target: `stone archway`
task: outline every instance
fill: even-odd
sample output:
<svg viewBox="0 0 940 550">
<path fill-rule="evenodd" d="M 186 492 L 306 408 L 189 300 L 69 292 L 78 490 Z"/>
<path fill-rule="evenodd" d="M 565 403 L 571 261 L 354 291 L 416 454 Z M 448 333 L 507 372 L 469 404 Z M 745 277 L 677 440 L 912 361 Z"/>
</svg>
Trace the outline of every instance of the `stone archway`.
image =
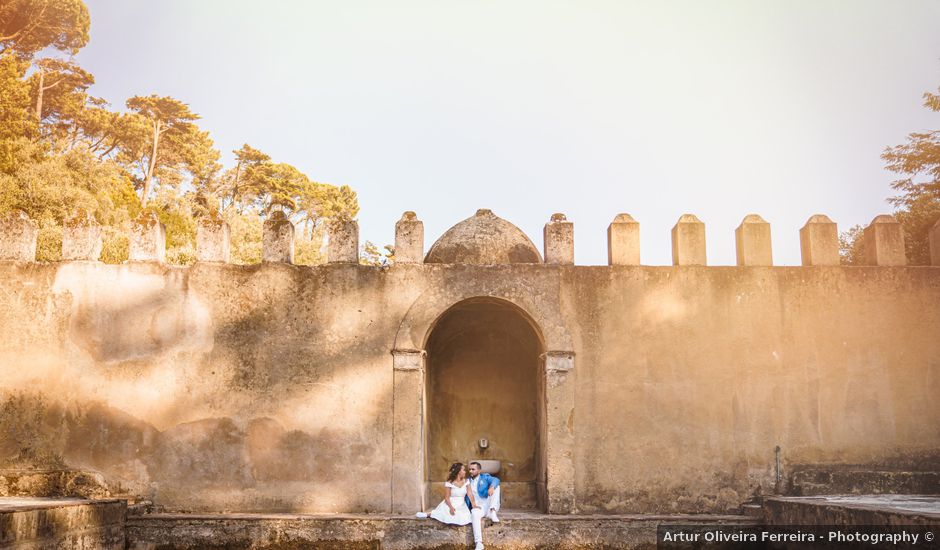
<svg viewBox="0 0 940 550">
<path fill-rule="evenodd" d="M 503 507 L 518 509 L 545 509 L 539 497 L 545 493 L 545 458 L 541 448 L 545 431 L 544 372 L 540 367 L 544 346 L 537 325 L 520 309 L 507 301 L 488 298 L 475 298 L 459 302 L 443 313 L 434 324 L 426 344 L 426 463 L 425 475 L 430 499 L 437 495 L 436 487 L 445 476 L 451 462 L 487 459 L 501 461 L 500 477 Z M 486 439 L 486 448 L 479 445 L 482 439 Z"/>
<path fill-rule="evenodd" d="M 541 380 L 540 409 L 543 413 L 537 449 L 541 461 L 537 469 L 544 473 L 544 482 L 540 482 L 536 472 L 536 503 L 549 513 L 562 514 L 576 511 L 574 485 L 573 449 L 574 443 L 573 422 L 575 409 L 573 380 L 574 354 L 571 336 L 559 313 L 558 296 L 526 295 L 507 280 L 505 289 L 480 289 L 476 292 L 466 288 L 457 295 L 438 290 L 425 292 L 414 302 L 400 325 L 393 350 L 393 410 L 391 508 L 392 513 L 411 513 L 427 507 L 427 482 L 429 478 L 426 447 L 428 443 L 427 346 L 438 323 L 455 306 L 462 303 L 500 302 L 503 307 L 513 309 L 530 323 L 542 344 L 538 367 Z"/>
</svg>

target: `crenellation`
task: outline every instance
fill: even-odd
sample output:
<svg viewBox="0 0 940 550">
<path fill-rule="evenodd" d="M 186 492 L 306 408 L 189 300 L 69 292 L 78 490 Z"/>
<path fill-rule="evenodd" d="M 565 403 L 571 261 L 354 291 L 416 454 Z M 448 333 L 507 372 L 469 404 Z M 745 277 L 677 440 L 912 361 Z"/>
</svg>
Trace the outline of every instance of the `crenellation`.
<svg viewBox="0 0 940 550">
<path fill-rule="evenodd" d="M 294 248 L 295 228 L 293 224 L 282 211 L 276 211 L 263 223 L 262 248 L 262 262 L 294 264 Z"/>
<path fill-rule="evenodd" d="M 65 222 L 63 227 L 61 260 L 65 261 L 78 260 L 97 261 L 101 253 L 103 244 L 102 239 L 102 230 L 96 219 L 89 213 L 80 209 Z"/>
<path fill-rule="evenodd" d="M 903 229 L 899 222 L 892 215 L 880 215 L 875 217 L 869 225 L 864 229 L 863 238 L 865 264 L 873 266 L 906 266 L 906 259 Z"/>
<path fill-rule="evenodd" d="M 200 219 L 197 225 L 196 240 L 196 248 L 197 262 L 217 262 L 228 263 L 230 259 L 230 228 L 227 222 L 216 216 L 211 216 Z"/>
<path fill-rule="evenodd" d="M 329 233 L 328 252 L 328 263 L 358 263 L 359 259 L 359 230 L 358 223 L 354 220 L 334 220 L 330 225 Z"/>
<path fill-rule="evenodd" d="M 688 265 L 703 266 L 707 265 L 706 254 L 705 224 L 693 214 L 683 214 L 672 229 L 672 252 L 673 266 L 684 266 Z"/>
<path fill-rule="evenodd" d="M 436 242 L 426 257 L 424 251 L 424 224 L 413 211 L 405 211 L 395 225 L 395 264 L 453 263 L 574 265 L 574 224 L 561 213 L 554 213 L 544 227 L 544 262 L 530 239 L 515 226 L 484 208 L 463 223 L 477 224 L 462 231 L 460 238 L 476 241 L 453 244 L 460 250 L 434 251 L 461 223 Z M 862 264 L 872 266 L 907 266 L 903 227 L 892 215 L 879 215 L 865 228 L 861 238 Z M 837 266 L 841 263 L 838 225 L 824 214 L 815 214 L 798 230 L 802 266 Z M 93 215 L 79 209 L 62 226 L 62 261 L 97 261 L 101 253 L 103 230 Z M 748 214 L 735 230 L 736 266 L 773 266 L 771 225 L 758 214 Z M 38 225 L 22 211 L 12 211 L 0 218 L 0 260 L 35 261 Z M 693 214 L 682 214 L 671 231 L 672 266 L 707 266 L 705 223 Z M 155 211 L 145 210 L 135 220 L 129 234 L 129 261 L 166 262 L 166 230 Z M 640 266 L 640 225 L 629 213 L 616 214 L 607 229 L 608 266 Z M 200 262 L 230 263 L 231 259 L 230 227 L 223 219 L 215 215 L 198 219 L 196 234 L 196 259 Z M 277 210 L 263 223 L 262 262 L 294 263 L 295 226 L 283 212 Z M 328 225 L 327 263 L 359 263 L 359 228 L 356 220 L 335 220 Z M 930 265 L 940 266 L 940 223 L 939 219 L 928 232 Z"/>
<path fill-rule="evenodd" d="M 23 212 L 17 209 L 6 214 L 0 221 L 0 260 L 34 261 L 36 256 L 36 249 L 38 234 L 38 225 Z"/>
<path fill-rule="evenodd" d="M 736 262 L 738 266 L 773 266 L 770 224 L 757 214 L 748 214 L 735 230 L 736 252 Z"/>
<path fill-rule="evenodd" d="M 394 254 L 396 263 L 423 263 L 424 259 L 424 226 L 422 221 L 418 220 L 414 211 L 405 211 L 401 218 L 396 224 L 395 229 L 395 243 Z"/>
<path fill-rule="evenodd" d="M 640 225 L 631 215 L 624 213 L 619 213 L 608 227 L 607 233 L 608 243 L 608 265 L 640 265 Z"/>
<path fill-rule="evenodd" d="M 802 265 L 807 266 L 838 266 L 840 262 L 837 224 L 824 214 L 817 214 L 810 217 L 799 233 Z"/>
<path fill-rule="evenodd" d="M 551 216 L 550 221 L 544 225 L 544 263 L 551 265 L 574 265 L 574 224 L 566 219 L 565 215 L 561 213 L 556 213 Z"/>
<path fill-rule="evenodd" d="M 134 222 L 129 237 L 129 253 L 128 260 L 133 261 L 147 261 L 164 262 L 166 250 L 166 233 L 164 224 L 160 221 L 156 213 L 150 210 L 143 210 Z"/>
</svg>

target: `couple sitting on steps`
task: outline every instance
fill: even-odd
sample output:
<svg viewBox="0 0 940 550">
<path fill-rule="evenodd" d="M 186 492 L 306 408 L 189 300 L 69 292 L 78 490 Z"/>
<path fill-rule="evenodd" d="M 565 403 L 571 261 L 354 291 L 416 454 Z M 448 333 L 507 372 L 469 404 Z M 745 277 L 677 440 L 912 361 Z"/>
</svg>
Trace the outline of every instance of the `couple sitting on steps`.
<svg viewBox="0 0 940 550">
<path fill-rule="evenodd" d="M 470 462 L 469 467 L 469 480 L 467 469 L 462 463 L 452 463 L 445 486 L 445 498 L 435 509 L 430 512 L 429 517 L 447 524 L 458 525 L 472 524 L 474 539 L 476 545 L 475 550 L 483 550 L 482 535 L 482 518 L 487 517 L 494 523 L 499 522 L 497 515 L 500 505 L 499 479 L 488 474 L 482 473 L 480 462 Z M 418 517 L 428 517 L 429 514 L 419 513 Z"/>
</svg>

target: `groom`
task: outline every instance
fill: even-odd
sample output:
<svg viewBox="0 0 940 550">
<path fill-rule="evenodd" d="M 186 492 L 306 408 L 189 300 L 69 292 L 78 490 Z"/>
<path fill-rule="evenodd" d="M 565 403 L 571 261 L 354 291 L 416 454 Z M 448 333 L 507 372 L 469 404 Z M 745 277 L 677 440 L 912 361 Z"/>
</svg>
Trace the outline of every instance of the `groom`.
<svg viewBox="0 0 940 550">
<path fill-rule="evenodd" d="M 496 514 L 500 507 L 500 481 L 498 478 L 485 473 L 481 473 L 481 467 L 480 463 L 474 461 L 469 464 L 470 486 L 476 500 L 476 504 L 481 508 L 483 516 L 489 518 L 492 522 L 497 523 L 500 521 Z M 470 502 L 469 497 L 464 497 L 468 507 L 470 507 Z"/>
</svg>

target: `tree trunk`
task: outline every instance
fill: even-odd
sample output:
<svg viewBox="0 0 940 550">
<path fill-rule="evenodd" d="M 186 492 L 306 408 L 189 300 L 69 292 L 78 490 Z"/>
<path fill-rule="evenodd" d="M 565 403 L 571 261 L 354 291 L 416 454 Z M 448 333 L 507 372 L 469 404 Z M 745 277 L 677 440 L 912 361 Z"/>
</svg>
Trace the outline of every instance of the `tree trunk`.
<svg viewBox="0 0 940 550">
<path fill-rule="evenodd" d="M 234 179 L 231 202 L 230 206 L 235 205 L 238 193 L 238 186 L 239 182 L 240 172 L 242 161 L 238 161 L 236 166 L 236 170 Z M 236 212 L 241 213 L 236 205 Z"/>
<path fill-rule="evenodd" d="M 144 185 L 143 194 L 141 198 L 141 203 L 142 207 L 146 207 L 152 183 L 152 179 L 156 163 L 161 122 L 158 120 L 154 120 L 153 146 L 148 169 L 146 175 Z"/>
<path fill-rule="evenodd" d="M 36 106 L 36 111 L 37 121 L 41 122 L 42 118 L 42 109 L 44 86 L 44 71 L 41 67 L 38 72 L 39 72 L 39 79 L 37 95 Z"/>
</svg>

